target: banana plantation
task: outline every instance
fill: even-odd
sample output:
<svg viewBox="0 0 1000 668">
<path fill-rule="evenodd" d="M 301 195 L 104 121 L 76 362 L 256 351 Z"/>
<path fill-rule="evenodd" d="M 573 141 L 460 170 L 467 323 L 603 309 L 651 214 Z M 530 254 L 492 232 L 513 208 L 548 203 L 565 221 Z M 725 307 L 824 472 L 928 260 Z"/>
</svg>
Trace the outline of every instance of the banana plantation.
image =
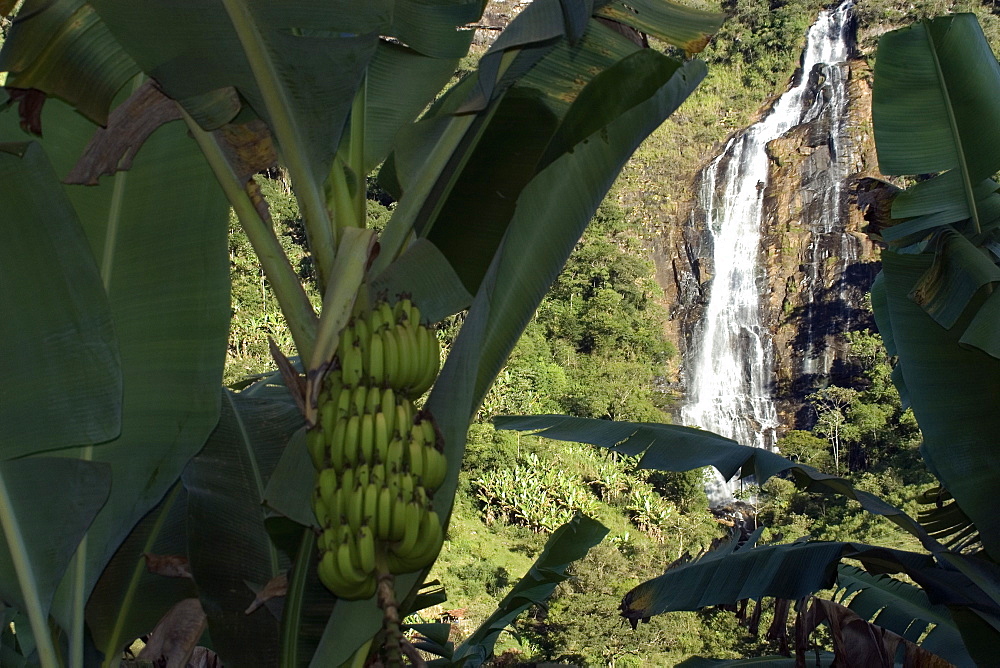
<svg viewBox="0 0 1000 668">
<path fill-rule="evenodd" d="M 1000 521 L 993 509 L 1000 471 L 994 444 L 1000 429 L 1000 184 L 1000 67 L 987 39 L 999 31 L 990 7 L 849 0 L 836 9 L 858 30 L 851 59 L 867 58 L 871 113 L 856 124 L 873 132 L 878 168 L 850 185 L 881 265 L 868 291 L 873 331 L 837 331 L 856 376 L 849 391 L 826 381 L 799 403 L 816 414 L 810 423 L 775 426 L 777 448 L 685 423 L 683 377 L 696 365 L 671 328 L 677 312 L 661 289 L 669 259 L 649 260 L 680 208 L 653 225 L 629 207 L 654 206 L 641 163 L 676 171 L 677 199 L 695 199 L 692 170 L 768 110 L 790 83 L 819 2 L 537 0 L 519 5 L 481 0 L 253 0 L 23 0 L 1 2 L 0 97 L 0 369 L 9 382 L 0 391 L 0 666 L 645 666 L 952 666 L 992 665 L 1000 632 Z"/>
</svg>

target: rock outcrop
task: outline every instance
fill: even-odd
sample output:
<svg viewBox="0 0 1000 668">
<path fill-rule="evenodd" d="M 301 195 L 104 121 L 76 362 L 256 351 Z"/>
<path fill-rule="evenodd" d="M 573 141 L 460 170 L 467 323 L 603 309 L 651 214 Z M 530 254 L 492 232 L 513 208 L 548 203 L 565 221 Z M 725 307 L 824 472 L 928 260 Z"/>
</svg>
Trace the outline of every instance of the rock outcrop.
<svg viewBox="0 0 1000 668">
<path fill-rule="evenodd" d="M 834 338 L 835 333 L 871 325 L 865 297 L 878 268 L 876 250 L 861 231 L 863 223 L 859 212 L 849 203 L 849 184 L 860 175 L 878 175 L 870 117 L 871 95 L 871 72 L 866 62 L 858 59 L 843 65 L 848 82 L 848 118 L 839 126 L 841 155 L 835 155 L 829 127 L 823 120 L 803 123 L 769 144 L 769 179 L 763 193 L 761 263 L 766 273 L 767 288 L 762 296 L 764 324 L 773 336 L 774 394 L 784 428 L 800 427 L 810 418 L 802 409 L 805 395 L 826 382 L 837 381 L 844 372 L 844 349 Z M 688 222 L 666 230 L 656 242 L 657 275 L 665 292 L 672 320 L 667 329 L 687 358 L 694 342 L 691 337 L 708 301 L 707 286 L 713 275 L 711 236 L 705 228 L 705 219 L 691 207 L 680 215 Z M 824 181 L 836 160 L 846 175 L 834 192 Z M 677 382 L 684 384 L 683 372 Z"/>
</svg>

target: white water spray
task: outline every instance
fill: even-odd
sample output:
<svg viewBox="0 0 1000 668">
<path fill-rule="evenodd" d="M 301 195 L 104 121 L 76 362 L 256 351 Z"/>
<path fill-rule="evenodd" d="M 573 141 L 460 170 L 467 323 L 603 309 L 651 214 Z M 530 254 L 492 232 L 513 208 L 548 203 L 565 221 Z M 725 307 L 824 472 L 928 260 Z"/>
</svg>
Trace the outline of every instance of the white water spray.
<svg viewBox="0 0 1000 668">
<path fill-rule="evenodd" d="M 799 83 L 781 96 L 764 119 L 729 141 L 723 152 L 703 171 L 698 201 L 712 239 L 714 276 L 709 287 L 709 300 L 702 320 L 695 332 L 688 371 L 688 402 L 682 410 L 682 422 L 724 435 L 746 445 L 773 449 L 778 420 L 772 395 L 773 355 L 770 336 L 762 320 L 761 294 L 768 284 L 759 261 L 763 196 L 768 180 L 767 144 L 801 123 L 814 121 L 822 113 L 831 113 L 831 135 L 838 135 L 847 97 L 844 76 L 836 65 L 848 59 L 849 18 L 853 0 L 847 0 L 833 11 L 823 11 L 808 32 Z M 719 475 L 707 488 L 713 505 L 729 500 L 733 491 Z M 833 208 L 838 208 L 844 168 L 838 166 L 831 175 Z M 810 86 L 810 74 L 817 65 L 826 65 L 820 89 Z M 839 146 L 831 145 L 832 164 L 840 157 Z"/>
</svg>

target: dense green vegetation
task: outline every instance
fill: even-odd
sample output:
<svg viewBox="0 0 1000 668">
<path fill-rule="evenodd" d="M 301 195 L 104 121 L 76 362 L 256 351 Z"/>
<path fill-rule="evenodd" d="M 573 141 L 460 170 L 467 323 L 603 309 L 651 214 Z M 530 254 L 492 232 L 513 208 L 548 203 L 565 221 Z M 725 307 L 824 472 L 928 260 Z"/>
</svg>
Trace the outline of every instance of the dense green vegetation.
<svg viewBox="0 0 1000 668">
<path fill-rule="evenodd" d="M 615 612 L 622 594 L 685 553 L 704 549 L 723 531 L 707 511 L 698 471 L 682 474 L 640 472 L 628 458 L 615 458 L 586 446 L 567 445 L 494 430 L 488 420 L 499 414 L 554 413 L 621 420 L 667 422 L 675 398 L 663 389 L 677 350 L 662 334 L 665 316 L 644 240 L 660 225 L 668 223 L 689 194 L 689 179 L 716 142 L 752 121 L 760 108 L 784 87 L 796 63 L 804 35 L 819 2 L 739 2 L 723 3 L 732 16 L 705 56 L 712 66 L 704 86 L 638 151 L 611 198 L 602 207 L 528 327 L 484 403 L 470 434 L 448 543 L 432 575 L 444 583 L 450 598 L 440 610 L 453 610 L 455 638 L 461 638 L 491 612 L 508 587 L 526 569 L 547 533 L 580 510 L 611 527 L 610 539 L 574 567 L 575 578 L 558 589 L 547 610 L 537 610 L 516 624 L 516 633 L 500 641 L 509 659 L 570 661 L 582 665 L 671 665 L 694 653 L 725 658 L 769 653 L 775 646 L 750 637 L 733 615 L 724 611 L 662 615 L 635 631 L 623 627 Z M 911 413 L 903 410 L 889 376 L 889 361 L 877 335 L 866 332 L 847 333 L 857 377 L 850 387 L 820 387 L 811 397 L 816 419 L 811 431 L 790 431 L 778 445 L 786 456 L 824 471 L 845 475 L 857 488 L 871 492 L 916 515 L 916 497 L 933 484 L 916 451 L 920 437 Z M 776 477 L 762 488 L 747 489 L 769 542 L 788 542 L 805 535 L 827 540 L 854 540 L 911 549 L 916 542 L 888 521 L 862 512 L 856 502 L 815 497 Z M 288 341 L 266 287 L 234 230 L 231 239 L 234 279 L 234 330 L 230 348 L 229 380 L 270 368 L 262 335 Z M 951 9 L 942 3 L 907 4 L 864 2 L 858 4 L 860 50 L 869 53 L 878 34 L 919 17 Z M 264 184 L 283 237 L 304 279 L 310 274 L 292 199 L 276 180 Z M 956 3 L 954 10 L 972 9 L 982 17 L 988 36 L 998 20 L 978 3 Z M 462 319 L 458 315 L 438 333 L 447 347 Z M 633 206 L 625 211 L 616 200 Z"/>
</svg>

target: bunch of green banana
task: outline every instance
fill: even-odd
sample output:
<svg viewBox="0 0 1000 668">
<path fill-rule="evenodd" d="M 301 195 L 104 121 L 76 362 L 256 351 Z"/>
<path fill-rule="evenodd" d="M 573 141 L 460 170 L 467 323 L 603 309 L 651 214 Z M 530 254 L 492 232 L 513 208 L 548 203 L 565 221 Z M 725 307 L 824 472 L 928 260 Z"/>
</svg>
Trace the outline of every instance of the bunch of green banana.
<svg viewBox="0 0 1000 668">
<path fill-rule="evenodd" d="M 318 476 L 312 502 L 321 529 L 319 575 L 324 584 L 340 598 L 355 599 L 373 596 L 379 572 L 396 574 L 415 571 L 431 563 L 440 549 L 443 538 L 440 519 L 432 508 L 432 496 L 446 476 L 447 464 L 432 417 L 425 411 L 417 411 L 411 402 L 431 386 L 439 369 L 439 347 L 435 334 L 420 323 L 419 311 L 405 298 L 392 307 L 381 301 L 366 315 L 356 315 L 342 332 L 337 356 L 322 383 L 317 402 L 317 421 L 307 434 L 307 445 Z"/>
</svg>

